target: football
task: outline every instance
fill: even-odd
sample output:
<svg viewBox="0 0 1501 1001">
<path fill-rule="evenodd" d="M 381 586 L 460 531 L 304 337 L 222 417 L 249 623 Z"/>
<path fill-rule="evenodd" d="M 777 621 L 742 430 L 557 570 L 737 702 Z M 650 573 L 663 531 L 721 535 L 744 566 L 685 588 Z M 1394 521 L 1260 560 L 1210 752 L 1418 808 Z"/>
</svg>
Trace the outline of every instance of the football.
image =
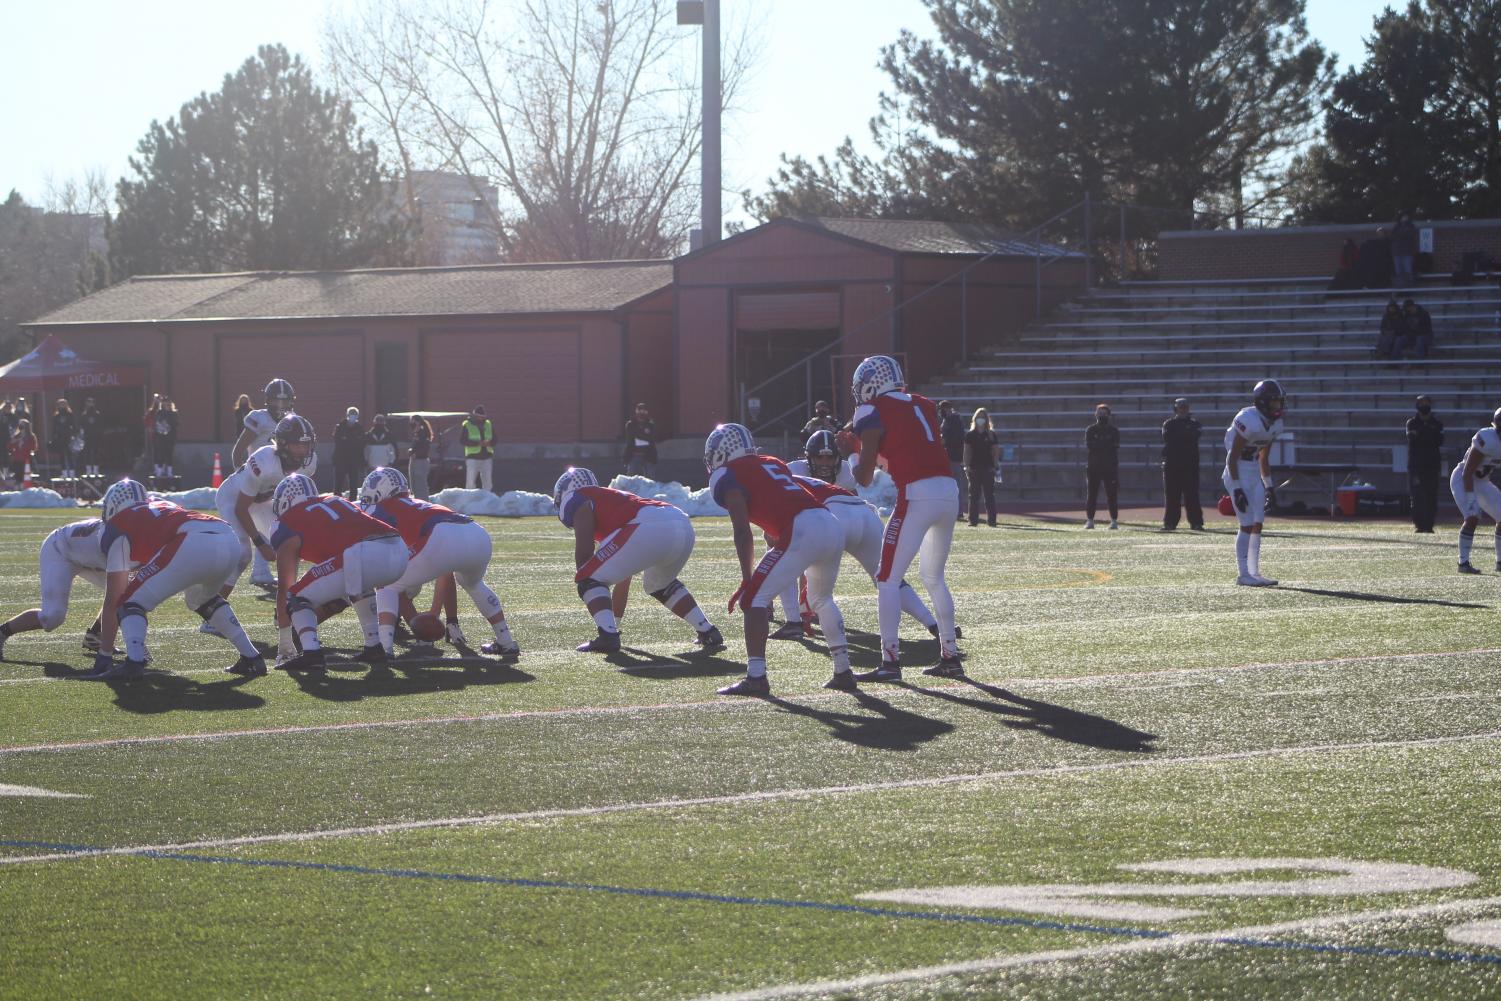
<svg viewBox="0 0 1501 1001">
<path fill-rule="evenodd" d="M 445 634 L 445 627 L 437 615 L 429 612 L 419 614 L 410 620 L 408 624 L 414 636 L 420 640 L 432 642 L 442 639 Z"/>
<path fill-rule="evenodd" d="M 1235 513 L 1234 500 L 1228 495 L 1224 495 L 1220 497 L 1217 507 L 1220 513 L 1226 516 L 1233 516 Z"/>
</svg>

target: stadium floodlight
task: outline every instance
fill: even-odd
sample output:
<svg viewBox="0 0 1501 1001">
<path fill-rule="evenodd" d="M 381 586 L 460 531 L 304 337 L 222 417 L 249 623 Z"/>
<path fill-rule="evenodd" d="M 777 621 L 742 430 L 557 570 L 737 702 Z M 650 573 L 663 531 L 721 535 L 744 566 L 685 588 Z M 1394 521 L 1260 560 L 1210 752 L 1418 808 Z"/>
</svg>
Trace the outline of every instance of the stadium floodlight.
<svg viewBox="0 0 1501 1001">
<path fill-rule="evenodd" d="M 722 231 L 721 206 L 721 77 L 720 54 L 720 0 L 679 0 L 677 8 L 677 24 L 682 25 L 700 25 L 703 31 L 701 181 L 701 246 L 707 246 L 719 242 Z"/>
</svg>

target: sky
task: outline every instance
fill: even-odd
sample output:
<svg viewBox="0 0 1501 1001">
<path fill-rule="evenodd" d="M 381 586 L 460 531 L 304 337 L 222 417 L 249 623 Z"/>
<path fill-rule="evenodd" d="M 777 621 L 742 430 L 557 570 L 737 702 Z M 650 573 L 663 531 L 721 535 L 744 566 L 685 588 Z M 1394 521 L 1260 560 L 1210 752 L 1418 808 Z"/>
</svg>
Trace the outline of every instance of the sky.
<svg viewBox="0 0 1501 1001">
<path fill-rule="evenodd" d="M 54 0 L 8 10 L 0 47 L 0 197 L 13 188 L 34 205 L 44 202 L 50 189 L 95 170 L 113 181 L 128 172 L 128 158 L 153 119 L 165 120 L 201 91 L 212 91 L 262 43 L 279 42 L 321 69 L 320 36 L 326 16 L 357 0 L 261 0 L 233 3 L 205 3 L 201 0 Z M 730 192 L 763 190 L 782 153 L 812 156 L 831 153 L 846 135 L 865 143 L 880 93 L 890 82 L 877 66 L 881 50 L 906 28 L 925 36 L 930 25 L 921 0 L 721 0 L 727 25 L 751 17 L 761 44 L 754 75 L 724 125 L 724 186 Z M 1388 0 L 1309 0 L 1307 14 L 1311 34 L 1340 57 L 1341 68 L 1363 60 L 1363 38 Z M 697 61 L 696 28 L 684 28 L 683 59 Z M 738 196 L 726 195 L 726 220 L 743 219 Z"/>
</svg>

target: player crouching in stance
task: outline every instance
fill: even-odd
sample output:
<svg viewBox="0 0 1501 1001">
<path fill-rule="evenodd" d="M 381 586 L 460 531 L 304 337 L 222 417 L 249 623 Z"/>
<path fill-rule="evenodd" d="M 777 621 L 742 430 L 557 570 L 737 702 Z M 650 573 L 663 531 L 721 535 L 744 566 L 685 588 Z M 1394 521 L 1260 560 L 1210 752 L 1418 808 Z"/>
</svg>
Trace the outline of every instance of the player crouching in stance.
<svg viewBox="0 0 1501 1001">
<path fill-rule="evenodd" d="M 1279 582 L 1260 574 L 1260 553 L 1267 494 L 1273 483 L 1270 471 L 1270 445 L 1283 430 L 1282 419 L 1285 408 L 1285 395 L 1279 383 L 1270 379 L 1256 383 L 1253 392 L 1253 405 L 1242 409 L 1225 433 L 1226 464 L 1222 480 L 1234 504 L 1240 527 L 1236 542 L 1238 569 L 1237 584 L 1243 586 L 1274 586 Z M 1258 463 L 1254 470 L 1242 469 L 1243 463 Z"/>
<path fill-rule="evenodd" d="M 410 553 L 405 570 L 395 582 L 376 590 L 379 644 L 387 657 L 394 655 L 395 630 L 401 595 L 452 573 L 458 585 L 463 588 L 493 629 L 495 640 L 481 647 L 482 653 L 507 657 L 519 656 L 520 648 L 511 636 L 498 595 L 483 582 L 492 554 L 492 541 L 488 532 L 470 518 L 442 506 L 413 498 L 406 477 L 396 469 L 380 466 L 368 474 L 361 488 L 360 505 L 365 513 L 397 530 Z"/>
<path fill-rule="evenodd" d="M 295 472 L 310 476 L 316 471 L 315 445 L 316 435 L 311 423 L 301 416 L 291 414 L 282 418 L 275 428 L 271 443 L 258 448 L 221 484 L 216 493 L 216 505 L 219 517 L 232 527 L 241 542 L 241 558 L 235 572 L 224 585 L 221 595 L 227 599 L 256 552 L 267 562 L 276 558 L 267 539 L 272 518 L 271 501 L 276 486 L 288 475 Z M 264 582 L 270 583 L 269 570 Z"/>
<path fill-rule="evenodd" d="M 4 660 L 5 641 L 16 634 L 37 630 L 54 631 L 65 621 L 73 579 L 83 577 L 102 591 L 105 587 L 105 558 L 100 545 L 103 523 L 96 517 L 55 528 L 42 543 L 39 555 L 41 607 L 23 612 L 0 625 L 0 661 Z M 101 622 L 97 620 L 84 635 L 83 646 L 86 652 L 98 653 Z"/>
<path fill-rule="evenodd" d="M 597 637 L 577 647 L 580 652 L 617 653 L 621 645 L 618 621 L 611 599 L 611 589 L 641 574 L 643 588 L 670 611 L 695 627 L 698 645 L 713 650 L 725 646 L 720 631 L 709 622 L 692 595 L 678 578 L 693 550 L 696 537 L 690 520 L 683 511 L 663 502 L 600 486 L 591 470 L 570 467 L 556 481 L 553 497 L 561 523 L 575 532 L 576 587 L 597 626 Z"/>
<path fill-rule="evenodd" d="M 1451 491 L 1464 521 L 1460 530 L 1458 572 L 1462 574 L 1477 574 L 1481 572 L 1470 563 L 1471 550 L 1482 510 L 1498 522 L 1496 532 L 1497 571 L 1501 571 L 1501 490 L 1492 479 L 1492 475 L 1501 465 L 1501 408 L 1494 413 L 1491 427 L 1482 428 L 1476 432 L 1464 457 L 1454 469 L 1450 478 Z"/>
<path fill-rule="evenodd" d="M 936 613 L 941 660 L 922 673 L 942 677 L 958 677 L 964 674 L 958 650 L 954 603 L 944 575 L 959 509 L 958 490 L 942 441 L 936 404 L 922 396 L 903 392 L 904 379 L 896 360 L 879 354 L 863 359 L 853 375 L 852 390 L 857 407 L 852 422 L 860 443 L 860 459 L 854 471 L 856 481 L 866 487 L 872 482 L 878 458 L 883 458 L 898 489 L 898 500 L 886 527 L 880 563 L 876 576 L 882 655 L 881 667 L 858 676 L 859 681 L 886 682 L 901 680 L 899 626 L 903 606 L 901 580 L 914 558 L 920 559 L 920 575 Z"/>
<path fill-rule="evenodd" d="M 361 661 L 376 663 L 384 661 L 373 594 L 397 581 L 407 569 L 408 551 L 400 536 L 390 526 L 365 514 L 351 502 L 334 495 L 320 495 L 311 478 L 295 472 L 279 482 L 271 503 L 277 521 L 271 542 L 278 571 L 277 616 L 282 633 L 277 668 L 289 671 L 322 671 L 326 663 L 317 632 L 319 607 L 344 599 L 355 608 L 365 638 Z M 286 660 L 293 629 L 302 652 Z M 303 559 L 314 565 L 293 585 Z"/>
<path fill-rule="evenodd" d="M 706 439 L 705 463 L 710 475 L 709 487 L 714 500 L 728 511 L 733 527 L 733 537 L 743 579 L 727 605 L 732 613 L 738 603 L 743 611 L 748 664 L 747 677 L 717 691 L 723 695 L 770 695 L 765 656 L 772 598 L 807 573 L 809 602 L 826 639 L 836 672 L 825 687 L 852 690 L 857 686 L 850 665 L 842 616 L 833 598 L 844 542 L 843 528 L 822 503 L 794 479 L 780 459 L 757 455 L 751 433 L 739 423 L 718 426 Z M 752 524 L 763 530 L 771 545 L 757 566 L 755 562 Z"/>
<path fill-rule="evenodd" d="M 232 610 L 217 591 L 238 563 L 240 547 L 230 527 L 218 518 L 182 508 L 165 500 L 150 501 L 142 484 L 127 478 L 110 486 L 102 501 L 103 530 L 100 543 L 107 564 L 100 647 L 92 673 L 80 677 L 92 680 L 132 680 L 143 676 L 146 664 L 147 615 L 174 594 L 182 593 L 188 606 L 237 648 L 241 657 L 226 672 L 247 676 L 266 674 L 266 665 Z M 116 664 L 111 657 L 117 626 L 125 641 L 126 659 Z"/>
</svg>

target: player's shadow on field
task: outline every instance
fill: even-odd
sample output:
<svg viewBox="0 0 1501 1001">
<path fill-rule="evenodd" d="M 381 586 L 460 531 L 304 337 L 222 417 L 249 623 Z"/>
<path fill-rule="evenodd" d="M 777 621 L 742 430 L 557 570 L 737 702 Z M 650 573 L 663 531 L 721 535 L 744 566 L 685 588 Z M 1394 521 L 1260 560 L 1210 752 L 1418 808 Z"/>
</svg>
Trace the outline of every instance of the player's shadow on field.
<svg viewBox="0 0 1501 1001">
<path fill-rule="evenodd" d="M 364 664 L 348 661 L 331 662 L 327 672 L 293 672 L 291 676 L 303 693 L 330 702 L 354 702 L 369 698 L 404 696 L 461 690 L 468 687 L 531 682 L 534 676 L 510 663 L 482 657 L 467 657 L 459 659 L 438 659 L 428 656 L 415 657 L 398 657 L 387 664 L 368 668 Z M 356 676 L 344 672 L 352 670 L 365 672 Z"/>
<path fill-rule="evenodd" d="M 1097 749 L 1149 754 L 1157 749 L 1151 745 L 1158 735 L 1136 729 L 1105 717 L 1023 697 L 1004 689 L 966 678 L 965 682 L 997 701 L 981 700 L 939 688 L 907 686 L 910 690 L 919 694 L 1002 716 L 1001 724 L 1012 729 L 1033 731 L 1047 737 Z"/>
<path fill-rule="evenodd" d="M 869 715 L 827 710 L 768 696 L 762 699 L 787 713 L 812 719 L 825 726 L 833 738 L 859 746 L 892 751 L 911 751 L 955 729 L 953 724 L 894 706 L 880 698 L 859 691 L 849 693 Z"/>
<path fill-rule="evenodd" d="M 1461 602 L 1432 598 L 1420 598 L 1378 594 L 1341 590 L 1331 590 L 1305 587 L 1283 586 L 1279 590 L 1357 601 L 1397 604 L 1415 604 L 1467 609 L 1486 609 L 1491 606 L 1482 603 Z"/>
<path fill-rule="evenodd" d="M 619 652 L 605 655 L 603 659 L 620 673 L 641 677 L 671 679 L 695 677 L 725 676 L 742 673 L 745 663 L 720 656 L 717 652 L 699 651 L 676 655 L 663 655 L 639 648 L 623 647 Z"/>
<path fill-rule="evenodd" d="M 114 704 L 124 711 L 143 715 L 155 715 L 178 711 L 232 711 L 258 709 L 265 705 L 265 699 L 241 687 L 253 679 L 238 677 L 205 683 L 190 678 L 163 672 L 149 671 L 144 677 L 131 681 L 97 682 L 108 685 L 114 692 Z"/>
</svg>

